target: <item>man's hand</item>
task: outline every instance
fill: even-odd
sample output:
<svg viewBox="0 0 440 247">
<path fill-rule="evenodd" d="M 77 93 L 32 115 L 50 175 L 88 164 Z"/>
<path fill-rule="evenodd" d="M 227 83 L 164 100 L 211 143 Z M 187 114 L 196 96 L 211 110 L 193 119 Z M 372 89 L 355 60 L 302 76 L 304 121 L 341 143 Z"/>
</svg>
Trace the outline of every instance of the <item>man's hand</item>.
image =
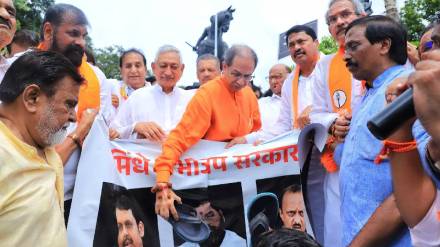
<svg viewBox="0 0 440 247">
<path fill-rule="evenodd" d="M 113 140 L 120 137 L 119 131 L 118 133 L 115 129 L 111 128 L 109 130 L 109 139 L 112 140 Z"/>
<path fill-rule="evenodd" d="M 302 112 L 297 119 L 298 126 L 301 130 L 302 129 L 307 125 L 310 124 L 310 120 L 309 116 L 311 111 L 312 111 L 312 106 L 310 105 L 311 106 L 307 106 Z"/>
<path fill-rule="evenodd" d="M 226 144 L 225 148 L 227 149 L 237 144 L 246 144 L 247 142 L 246 138 L 244 136 L 242 137 L 237 137 L 233 139 L 228 143 Z"/>
<path fill-rule="evenodd" d="M 440 50 L 434 50 L 427 53 L 427 58 L 431 60 L 422 61 L 416 65 L 416 72 L 411 74 L 408 80 L 408 84 L 413 87 L 413 98 L 416 114 L 424 127 L 437 143 L 440 143 L 440 61 Z"/>
<path fill-rule="evenodd" d="M 385 94 L 387 104 L 391 103 L 393 101 L 401 94 L 408 89 L 409 86 L 407 82 L 409 78 L 405 77 L 401 77 L 396 79 L 388 86 L 386 91 Z M 409 141 L 413 139 L 412 134 L 412 126 L 416 118 L 412 118 L 404 123 L 404 124 L 391 135 L 387 139 L 399 142 L 404 142 Z"/>
<path fill-rule="evenodd" d="M 412 44 L 409 42 L 407 42 L 407 53 L 409 61 L 415 66 L 420 60 L 419 54 L 416 46 Z"/>
<path fill-rule="evenodd" d="M 92 125 L 95 118 L 98 113 L 98 110 L 89 108 L 90 109 L 87 109 L 82 112 L 81 119 L 78 123 L 77 127 L 75 131 L 82 143 L 86 137 L 90 130 Z"/>
<path fill-rule="evenodd" d="M 119 97 L 116 95 L 112 94 L 111 96 L 112 104 L 115 108 L 118 108 L 119 104 Z"/>
<path fill-rule="evenodd" d="M 159 215 L 165 219 L 168 219 L 171 212 L 171 216 L 177 221 L 179 218 L 178 214 L 174 205 L 174 201 L 176 201 L 180 204 L 182 203 L 181 198 L 174 193 L 168 183 L 157 183 L 152 189 L 152 193 L 156 193 L 155 212 Z"/>
<path fill-rule="evenodd" d="M 347 111 L 343 111 L 335 121 L 333 125 L 331 126 L 332 130 L 332 134 L 335 136 L 337 140 L 342 142 L 345 138 L 348 133 L 349 129 L 350 129 L 349 125 L 350 125 L 352 114 Z"/>
<path fill-rule="evenodd" d="M 138 137 L 142 139 L 144 138 L 151 141 L 156 141 L 160 142 L 164 140 L 166 136 L 165 131 L 159 126 L 154 122 L 140 122 L 135 125 L 134 132 L 138 133 Z"/>
</svg>

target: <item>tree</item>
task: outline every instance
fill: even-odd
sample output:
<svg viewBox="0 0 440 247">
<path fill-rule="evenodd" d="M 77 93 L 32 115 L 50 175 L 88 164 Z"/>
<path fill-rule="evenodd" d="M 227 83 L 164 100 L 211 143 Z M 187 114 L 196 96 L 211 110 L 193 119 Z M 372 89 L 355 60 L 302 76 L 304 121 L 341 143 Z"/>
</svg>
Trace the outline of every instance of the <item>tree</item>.
<svg viewBox="0 0 440 247">
<path fill-rule="evenodd" d="M 326 55 L 335 53 L 338 49 L 338 46 L 334 39 L 330 36 L 324 36 L 321 40 L 319 47 L 319 51 L 320 51 Z"/>
<path fill-rule="evenodd" d="M 121 79 L 120 77 L 119 64 L 119 58 L 122 53 L 124 50 L 122 46 L 116 45 L 115 45 L 103 48 L 94 49 L 95 59 L 96 57 L 97 66 L 103 71 L 107 78 L 116 79 Z"/>
<path fill-rule="evenodd" d="M 408 39 L 412 41 L 418 40 L 420 36 L 424 30 L 426 25 L 432 21 L 432 17 L 434 16 L 436 11 L 440 10 L 440 0 L 406 0 L 405 3 L 400 12 L 400 15 L 402 22 L 406 27 L 408 31 Z"/>
<path fill-rule="evenodd" d="M 399 21 L 399 16 L 397 7 L 396 2 L 396 0 L 384 0 L 384 3 L 386 11 L 386 15 L 392 18 L 397 21 Z"/>
<path fill-rule="evenodd" d="M 14 0 L 14 4 L 17 11 L 17 30 L 26 29 L 34 31 L 38 33 L 40 32 L 40 28 L 42 24 L 44 14 L 49 7 L 54 4 L 54 0 Z"/>
</svg>

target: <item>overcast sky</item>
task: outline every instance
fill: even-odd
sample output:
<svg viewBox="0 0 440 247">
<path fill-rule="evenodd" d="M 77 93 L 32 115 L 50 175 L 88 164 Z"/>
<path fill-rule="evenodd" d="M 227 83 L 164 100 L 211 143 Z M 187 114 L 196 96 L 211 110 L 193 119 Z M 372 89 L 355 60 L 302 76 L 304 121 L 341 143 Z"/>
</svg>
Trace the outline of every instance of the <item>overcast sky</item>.
<svg viewBox="0 0 440 247">
<path fill-rule="evenodd" d="M 279 34 L 285 31 L 294 25 L 306 23 L 318 18 L 318 36 L 321 37 L 329 34 L 323 17 L 327 8 L 328 0 L 208 0 L 164 0 L 160 1 L 152 0 L 65 0 L 57 2 L 70 3 L 82 9 L 87 16 L 91 25 L 89 33 L 96 48 L 101 48 L 113 45 L 120 45 L 127 49 L 133 47 L 141 49 L 145 53 L 149 69 L 158 48 L 165 44 L 172 44 L 181 50 L 186 68 L 179 84 L 191 84 L 196 81 L 195 62 L 197 55 L 185 42 L 186 41 L 194 45 L 206 27 L 210 25 L 210 16 L 232 5 L 236 10 L 233 15 L 234 19 L 231 23 L 229 31 L 223 35 L 224 41 L 230 45 L 236 43 L 243 43 L 252 47 L 256 52 L 260 61 L 255 72 L 255 83 L 265 89 L 269 88 L 265 78 L 271 66 L 279 62 L 277 58 Z M 373 11 L 377 14 L 384 12 L 383 0 L 373 0 Z M 280 61 L 288 65 L 294 64 L 288 56 Z M 403 0 L 398 0 L 399 7 L 403 5 Z"/>
</svg>

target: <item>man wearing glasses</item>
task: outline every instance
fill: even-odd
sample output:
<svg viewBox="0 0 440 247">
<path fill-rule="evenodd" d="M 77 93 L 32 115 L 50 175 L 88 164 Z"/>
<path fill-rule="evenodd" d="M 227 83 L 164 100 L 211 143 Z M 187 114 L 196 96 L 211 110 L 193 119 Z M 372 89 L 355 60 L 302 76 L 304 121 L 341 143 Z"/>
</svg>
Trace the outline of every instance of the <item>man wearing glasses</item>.
<svg viewBox="0 0 440 247">
<path fill-rule="evenodd" d="M 175 195 L 171 189 L 170 178 L 174 166 L 182 154 L 201 139 L 216 141 L 229 141 L 236 137 L 245 135 L 260 129 L 261 123 L 257 100 L 251 88 L 248 86 L 258 61 L 257 54 L 247 45 L 234 45 L 225 52 L 222 75 L 206 83 L 199 88 L 189 103 L 181 120 L 175 129 L 171 131 L 162 147 L 162 153 L 155 159 L 154 170 L 156 174 L 156 184 L 152 190 L 156 195 L 156 213 L 167 219 L 171 214 L 177 221 L 178 217 L 174 204 L 175 200 L 180 201 L 179 197 Z"/>
</svg>

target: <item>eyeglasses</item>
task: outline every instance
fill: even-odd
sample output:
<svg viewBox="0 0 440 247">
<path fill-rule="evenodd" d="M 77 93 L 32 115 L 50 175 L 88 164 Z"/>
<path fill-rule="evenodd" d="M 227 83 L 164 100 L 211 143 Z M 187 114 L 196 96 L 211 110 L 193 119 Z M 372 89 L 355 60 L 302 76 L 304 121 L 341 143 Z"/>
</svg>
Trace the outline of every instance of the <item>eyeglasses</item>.
<svg viewBox="0 0 440 247">
<path fill-rule="evenodd" d="M 273 75 L 266 77 L 266 80 L 270 81 L 275 80 L 279 80 L 283 78 L 283 75 Z"/>
<path fill-rule="evenodd" d="M 255 78 L 255 76 L 251 74 L 245 75 L 239 72 L 232 71 L 231 73 L 230 71 L 230 75 L 231 75 L 237 80 L 238 80 L 243 77 L 244 80 L 249 82 L 250 81 Z"/>
</svg>

